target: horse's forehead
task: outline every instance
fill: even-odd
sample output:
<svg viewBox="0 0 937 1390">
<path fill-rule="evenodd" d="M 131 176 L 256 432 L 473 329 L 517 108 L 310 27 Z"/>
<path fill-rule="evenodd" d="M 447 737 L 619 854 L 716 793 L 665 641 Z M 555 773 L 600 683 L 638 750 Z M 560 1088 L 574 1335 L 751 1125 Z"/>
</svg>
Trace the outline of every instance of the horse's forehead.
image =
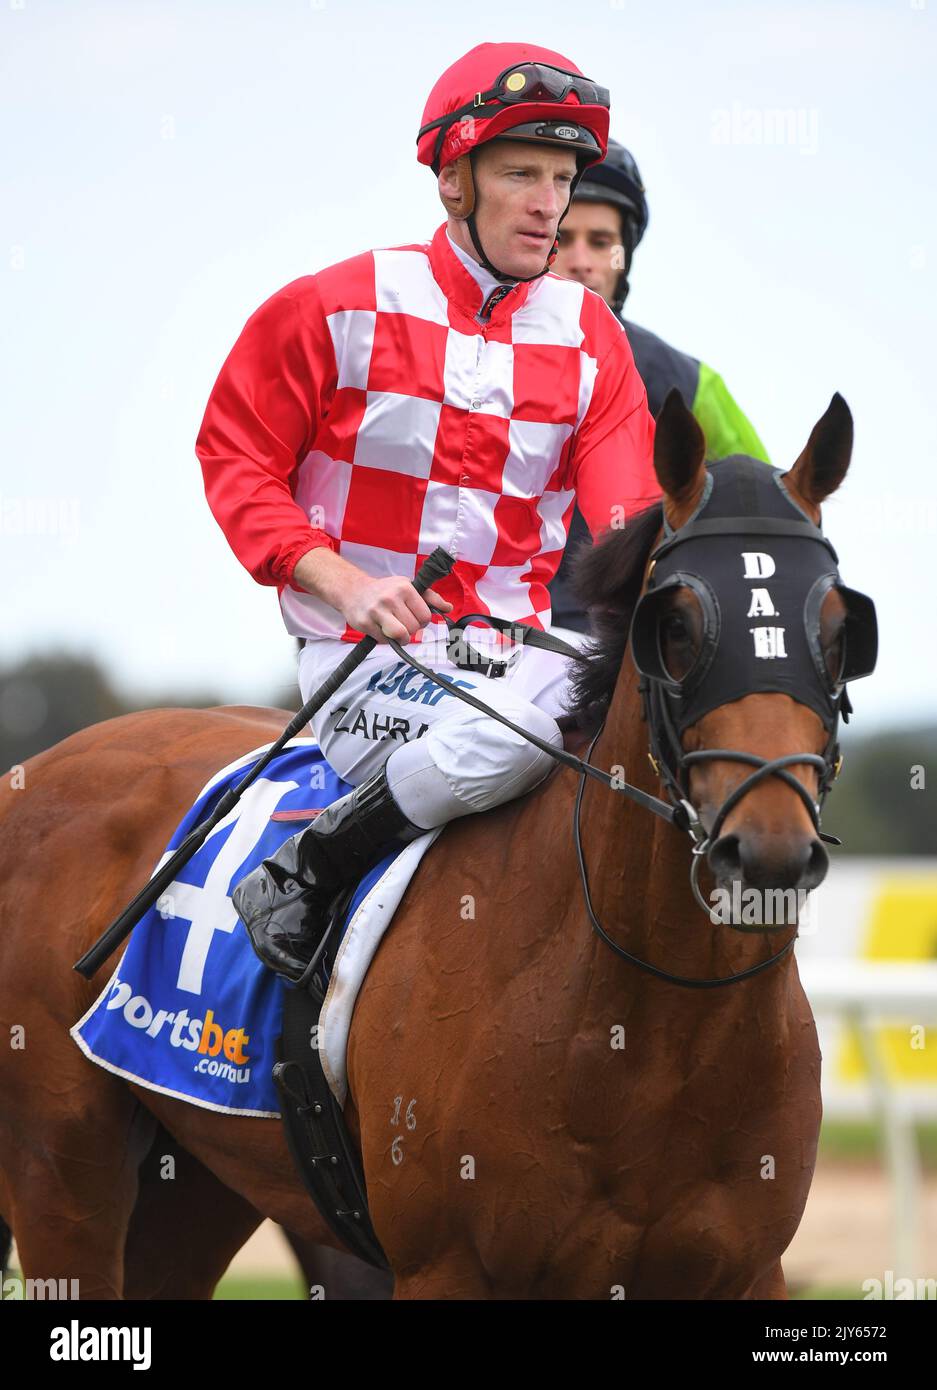
<svg viewBox="0 0 937 1390">
<path fill-rule="evenodd" d="M 786 498 L 788 505 L 803 506 L 818 514 L 818 508 L 803 497 L 797 485 L 796 470 L 785 471 L 763 460 L 750 455 L 732 454 L 719 459 L 709 459 L 700 471 L 689 492 L 685 496 L 675 497 L 665 493 L 663 500 L 665 513 L 669 522 L 676 516 L 684 525 L 704 500 L 716 510 L 724 510 L 736 515 L 770 514 L 777 511 L 779 496 L 775 489 L 781 483 L 780 496 Z"/>
</svg>

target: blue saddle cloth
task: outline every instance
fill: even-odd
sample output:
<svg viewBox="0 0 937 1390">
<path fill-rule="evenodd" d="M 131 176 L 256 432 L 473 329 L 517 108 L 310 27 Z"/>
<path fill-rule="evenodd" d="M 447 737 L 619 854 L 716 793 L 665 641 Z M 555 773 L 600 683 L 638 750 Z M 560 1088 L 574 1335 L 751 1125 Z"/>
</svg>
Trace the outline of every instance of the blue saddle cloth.
<svg viewBox="0 0 937 1390">
<path fill-rule="evenodd" d="M 90 1010 L 71 1030 L 71 1036 L 92 1061 L 141 1085 L 213 1110 L 242 1115 L 279 1117 L 279 1100 L 271 1074 L 275 1060 L 274 1043 L 280 1032 L 284 990 L 291 987 L 260 962 L 229 900 L 236 883 L 309 822 L 271 820 L 273 812 L 323 808 L 352 789 L 331 768 L 313 740 L 295 740 L 274 760 L 229 815 L 224 818 L 155 905 L 137 924 L 113 978 Z M 230 786 L 240 781 L 266 750 L 261 749 L 212 779 L 174 832 L 165 859 L 211 811 Z M 402 847 L 393 849 L 360 883 L 345 917 L 346 925 L 362 899 Z"/>
</svg>

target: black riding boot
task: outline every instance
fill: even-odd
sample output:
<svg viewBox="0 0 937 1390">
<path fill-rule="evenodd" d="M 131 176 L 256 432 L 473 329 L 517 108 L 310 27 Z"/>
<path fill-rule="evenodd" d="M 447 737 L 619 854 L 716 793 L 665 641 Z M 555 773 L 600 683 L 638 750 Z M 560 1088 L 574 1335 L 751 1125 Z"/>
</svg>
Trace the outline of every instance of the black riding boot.
<svg viewBox="0 0 937 1390">
<path fill-rule="evenodd" d="M 275 853 L 238 883 L 231 900 L 249 935 L 254 950 L 268 967 L 297 982 L 313 960 L 327 924 L 328 908 L 340 889 L 356 881 L 384 856 L 394 842 L 406 843 L 428 832 L 412 823 L 400 810 L 386 781 L 386 761 L 379 771 L 320 813 L 308 828 L 285 842 Z"/>
</svg>

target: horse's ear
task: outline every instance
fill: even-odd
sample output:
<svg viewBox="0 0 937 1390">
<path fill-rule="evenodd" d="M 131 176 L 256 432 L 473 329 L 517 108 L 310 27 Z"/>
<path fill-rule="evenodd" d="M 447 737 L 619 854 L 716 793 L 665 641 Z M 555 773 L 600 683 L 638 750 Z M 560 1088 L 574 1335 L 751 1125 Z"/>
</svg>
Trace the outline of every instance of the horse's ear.
<svg viewBox="0 0 937 1390">
<path fill-rule="evenodd" d="M 853 419 L 847 403 L 839 393 L 835 393 L 825 413 L 814 426 L 806 446 L 786 477 L 801 496 L 808 502 L 818 506 L 841 485 L 849 466 L 853 443 Z"/>
<path fill-rule="evenodd" d="M 702 429 L 677 388 L 671 388 L 657 416 L 654 449 L 654 468 L 659 483 L 666 496 L 678 503 L 689 500 L 703 479 L 705 453 L 705 439 Z"/>
</svg>

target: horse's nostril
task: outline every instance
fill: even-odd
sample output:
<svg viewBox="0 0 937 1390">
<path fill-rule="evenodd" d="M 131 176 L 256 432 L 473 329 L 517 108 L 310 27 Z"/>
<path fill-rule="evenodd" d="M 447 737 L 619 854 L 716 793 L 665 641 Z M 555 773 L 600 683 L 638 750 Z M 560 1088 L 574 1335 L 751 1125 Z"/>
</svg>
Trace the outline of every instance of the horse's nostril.
<svg viewBox="0 0 937 1390">
<path fill-rule="evenodd" d="M 741 877 L 740 838 L 734 834 L 720 836 L 707 855 L 709 865 L 717 880 L 723 882 Z"/>
<path fill-rule="evenodd" d="M 829 856 L 824 846 L 820 840 L 813 840 L 811 847 L 811 851 L 806 870 L 798 886 L 806 891 L 810 891 L 824 881 L 829 867 Z"/>
</svg>

